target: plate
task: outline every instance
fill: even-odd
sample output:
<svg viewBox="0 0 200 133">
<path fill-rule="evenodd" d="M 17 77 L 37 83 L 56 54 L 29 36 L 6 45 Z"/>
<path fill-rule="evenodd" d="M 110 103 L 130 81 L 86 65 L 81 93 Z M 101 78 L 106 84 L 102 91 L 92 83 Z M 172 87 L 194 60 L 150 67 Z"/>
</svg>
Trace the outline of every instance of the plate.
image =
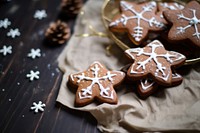
<svg viewBox="0 0 200 133">
<path fill-rule="evenodd" d="M 131 48 L 138 47 L 138 46 L 133 44 L 128 37 L 127 33 L 115 33 L 109 30 L 108 26 L 114 16 L 120 13 L 119 8 L 119 4 L 120 0 L 104 0 L 104 3 L 102 7 L 102 18 L 105 28 L 106 28 L 110 38 L 114 41 L 116 45 L 117 45 L 124 51 Z M 167 50 L 171 50 L 179 52 L 185 55 L 187 59 L 184 65 L 189 65 L 194 64 L 200 62 L 200 55 L 199 49 L 194 48 L 190 45 L 181 44 L 168 47 L 170 46 L 165 46 Z M 171 0 L 171 1 L 180 3 L 184 5 L 186 3 L 190 1 L 191 0 Z M 150 1 L 150 0 L 131 0 L 134 1 L 139 2 Z M 167 1 L 165 0 L 155 0 L 158 2 L 165 2 Z M 171 2 L 169 0 L 166 2 Z M 200 0 L 197 1 L 200 2 Z"/>
</svg>

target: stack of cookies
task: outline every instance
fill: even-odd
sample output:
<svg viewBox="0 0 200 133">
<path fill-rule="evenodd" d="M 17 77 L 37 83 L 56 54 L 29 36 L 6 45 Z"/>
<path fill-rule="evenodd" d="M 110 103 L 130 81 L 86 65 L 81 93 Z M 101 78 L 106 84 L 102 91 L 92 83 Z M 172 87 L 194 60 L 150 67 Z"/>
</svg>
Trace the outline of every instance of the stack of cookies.
<svg viewBox="0 0 200 133">
<path fill-rule="evenodd" d="M 127 66 L 120 71 L 110 71 L 105 68 L 105 66 L 98 62 L 91 64 L 87 70 L 74 74 L 69 75 L 69 85 L 74 88 L 77 88 L 75 103 L 76 106 L 84 106 L 90 103 L 95 99 L 101 103 L 117 104 L 117 94 L 113 88 L 121 84 L 127 84 L 122 80 L 127 79 L 137 86 L 137 91 L 140 97 L 145 98 L 149 96 L 160 86 L 166 86 L 168 87 L 178 85 L 182 82 L 183 78 L 180 74 L 176 73 L 176 69 L 185 63 L 186 57 L 181 53 L 165 49 L 166 44 L 170 47 L 168 44 L 178 45 L 183 42 L 189 42 L 188 45 L 196 46 L 199 51 L 200 45 L 200 4 L 196 1 L 192 1 L 184 5 L 176 2 L 155 2 L 153 1 L 140 3 L 125 1 L 120 1 L 120 9 L 121 13 L 113 17 L 113 19 L 109 25 L 109 29 L 113 32 L 122 33 L 127 33 L 128 37 L 134 45 L 134 48 L 126 49 L 125 54 L 132 62 L 132 64 Z M 163 43 L 160 38 L 164 36 L 164 41 Z"/>
<path fill-rule="evenodd" d="M 133 59 L 133 64 L 128 67 L 126 73 L 127 71 L 127 79 L 134 81 L 137 83 L 137 87 L 138 93 L 142 98 L 145 98 L 152 94 L 158 87 L 159 86 L 172 86 L 177 85 L 181 83 L 183 79 L 181 75 L 175 72 L 175 69 L 180 66 L 184 64 L 185 60 L 185 56 L 177 52 L 171 51 L 167 51 L 162 44 L 162 43 L 157 40 L 155 40 L 147 45 L 143 48 L 134 48 L 126 50 L 125 53 L 132 61 Z"/>
</svg>

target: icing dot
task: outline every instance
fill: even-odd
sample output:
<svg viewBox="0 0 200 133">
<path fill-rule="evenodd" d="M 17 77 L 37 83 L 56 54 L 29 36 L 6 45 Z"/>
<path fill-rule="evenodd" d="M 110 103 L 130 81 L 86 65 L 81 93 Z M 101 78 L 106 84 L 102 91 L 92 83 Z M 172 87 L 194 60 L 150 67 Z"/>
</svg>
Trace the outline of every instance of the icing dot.
<svg viewBox="0 0 200 133">
<path fill-rule="evenodd" d="M 2 92 L 6 91 L 4 90 L 6 89 L 2 89 Z"/>
<path fill-rule="evenodd" d="M 191 25 L 195 25 L 198 24 L 198 19 L 195 17 L 191 19 L 190 22 Z"/>
</svg>

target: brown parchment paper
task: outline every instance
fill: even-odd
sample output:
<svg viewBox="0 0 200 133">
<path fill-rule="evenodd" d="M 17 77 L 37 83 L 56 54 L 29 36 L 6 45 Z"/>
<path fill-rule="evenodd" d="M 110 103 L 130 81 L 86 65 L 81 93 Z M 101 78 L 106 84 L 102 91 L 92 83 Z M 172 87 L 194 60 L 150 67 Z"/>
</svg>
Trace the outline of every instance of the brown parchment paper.
<svg viewBox="0 0 200 133">
<path fill-rule="evenodd" d="M 181 85 L 165 89 L 159 88 L 161 90 L 154 95 L 144 100 L 139 99 L 132 89 L 137 89 L 132 86 L 124 84 L 117 89 L 118 98 L 119 100 L 117 105 L 102 104 L 98 105 L 93 103 L 83 107 L 74 107 L 75 91 L 77 91 L 67 87 L 68 74 L 75 73 L 85 70 L 94 61 L 99 61 L 109 69 L 118 70 L 127 63 L 126 59 L 123 53 L 116 45 L 112 45 L 110 52 L 110 55 L 107 55 L 105 50 L 107 46 L 114 43 L 109 38 L 103 37 L 77 37 L 76 34 L 91 33 L 88 25 L 92 25 L 96 31 L 107 33 L 102 23 L 100 11 L 104 0 L 88 0 L 88 1 L 83 8 L 85 15 L 79 15 L 76 22 L 74 33 L 63 51 L 58 58 L 59 67 L 64 73 L 58 96 L 56 101 L 72 109 L 86 111 L 90 112 L 98 121 L 98 129 L 103 132 L 124 133 L 128 133 L 148 131 L 168 131 L 173 132 L 177 131 L 186 132 L 200 132 L 200 64 L 198 64 L 188 67 L 186 74 L 184 75 L 184 79 Z"/>
</svg>

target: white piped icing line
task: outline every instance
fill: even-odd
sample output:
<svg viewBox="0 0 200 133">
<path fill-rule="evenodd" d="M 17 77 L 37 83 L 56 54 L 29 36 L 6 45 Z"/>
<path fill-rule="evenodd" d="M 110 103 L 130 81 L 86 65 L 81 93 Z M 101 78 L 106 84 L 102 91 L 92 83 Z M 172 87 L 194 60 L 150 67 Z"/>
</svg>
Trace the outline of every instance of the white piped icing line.
<svg viewBox="0 0 200 133">
<path fill-rule="evenodd" d="M 171 3 L 165 2 L 161 3 L 163 2 L 159 3 L 159 5 L 165 9 L 170 10 L 181 10 L 185 7 L 184 6 L 175 2 L 170 4 Z M 162 13 L 161 12 L 160 17 L 164 19 L 164 17 Z"/>
<path fill-rule="evenodd" d="M 141 20 L 142 20 L 148 23 L 150 27 L 156 26 L 154 27 L 164 28 L 165 25 L 162 23 L 156 20 L 155 17 L 153 17 L 149 19 L 145 18 L 144 15 L 146 12 L 150 12 L 154 10 L 153 9 L 157 7 L 157 6 L 156 2 L 153 1 L 148 3 L 148 4 L 142 7 L 142 11 L 141 12 L 137 12 L 132 5 L 131 5 L 124 1 L 121 1 L 120 4 L 124 11 L 129 11 L 133 13 L 135 15 L 129 16 L 127 16 L 124 14 L 123 13 L 121 18 L 116 20 L 116 21 L 110 23 L 110 26 L 116 26 L 120 23 L 122 23 L 125 27 L 127 23 L 127 22 L 132 19 L 136 19 L 137 21 L 137 26 L 133 28 L 134 34 L 133 32 L 132 36 L 135 40 L 139 42 L 142 38 L 143 34 L 143 27 L 141 27 Z"/>
<path fill-rule="evenodd" d="M 180 74 L 176 73 L 172 73 L 172 77 L 173 79 L 182 78 L 182 76 Z"/>
<path fill-rule="evenodd" d="M 118 74 L 113 74 L 109 71 L 105 74 L 107 75 L 101 76 L 99 73 L 100 69 L 100 65 L 102 68 L 102 65 L 100 63 L 96 62 L 92 64 L 95 66 L 91 68 L 90 71 L 92 71 L 94 77 L 90 77 L 86 75 L 83 73 L 82 73 L 79 75 L 74 75 L 74 78 L 71 74 L 70 76 L 73 81 L 75 77 L 76 78 L 78 79 L 77 82 L 78 84 L 82 82 L 89 81 L 93 82 L 87 87 L 80 90 L 82 91 L 78 93 L 80 94 L 78 94 L 80 99 L 92 98 L 92 90 L 94 85 L 97 84 L 99 86 L 100 92 L 100 96 L 101 96 L 105 98 L 112 99 L 114 98 L 114 90 L 111 90 L 110 86 L 105 87 L 101 84 L 102 82 L 100 81 L 104 81 L 107 80 L 111 82 L 112 84 L 113 82 L 113 77 L 116 77 L 117 75 Z M 120 72 L 120 74 L 124 74 L 122 73 Z"/>
<path fill-rule="evenodd" d="M 146 68 L 146 65 L 151 62 L 155 62 L 156 66 L 156 70 L 154 74 L 157 77 L 162 79 L 166 81 L 168 80 L 170 76 L 169 73 L 170 70 L 166 72 L 164 71 L 167 69 L 166 66 L 163 65 L 163 62 L 159 62 L 157 58 L 162 58 L 166 60 L 170 65 L 173 65 L 173 63 L 180 60 L 185 59 L 185 56 L 176 52 L 171 52 L 173 51 L 167 52 L 163 54 L 158 54 L 155 52 L 157 48 L 161 47 L 164 48 L 162 44 L 159 41 L 155 40 L 147 45 L 146 47 L 150 47 L 151 48 L 151 52 L 144 52 L 146 51 L 142 48 L 135 48 L 126 50 L 125 53 L 126 53 L 134 60 L 140 56 L 143 55 L 148 57 L 148 58 L 142 61 L 138 61 L 136 62 L 132 65 L 130 73 L 133 74 L 145 73 L 144 72 Z M 134 66 L 137 65 L 138 65 L 135 70 L 134 71 Z M 139 70 L 140 68 L 140 71 L 142 67 L 142 71 L 140 72 L 136 71 Z M 162 73 L 162 76 L 159 76 L 159 72 Z M 153 65 L 152 67 L 154 67 Z"/>
<path fill-rule="evenodd" d="M 199 31 L 200 29 L 198 29 L 198 24 L 200 24 L 200 19 L 197 18 L 196 14 L 196 10 L 192 9 L 190 9 L 191 13 L 192 11 L 193 17 L 190 18 L 183 15 L 182 13 L 177 15 L 178 17 L 178 19 L 182 19 L 188 21 L 188 26 L 187 24 L 184 28 L 184 26 L 180 27 L 177 27 L 177 34 L 181 34 L 186 32 L 187 29 L 193 27 L 195 31 L 195 34 L 194 32 L 193 36 L 198 38 L 199 40 L 200 38 L 200 31 Z"/>
<path fill-rule="evenodd" d="M 160 3 L 160 5 L 164 8 L 166 8 L 170 10 L 179 10 L 180 8 L 180 10 L 184 8 L 184 6 L 179 4 L 175 2 L 174 1 L 173 5 L 168 4 L 170 3 L 165 2 L 164 3 Z"/>
<path fill-rule="evenodd" d="M 144 80 L 140 80 L 140 83 L 143 90 L 147 90 L 152 87 L 154 87 L 152 86 L 156 83 L 152 80 L 150 79 L 142 79 Z"/>
</svg>

